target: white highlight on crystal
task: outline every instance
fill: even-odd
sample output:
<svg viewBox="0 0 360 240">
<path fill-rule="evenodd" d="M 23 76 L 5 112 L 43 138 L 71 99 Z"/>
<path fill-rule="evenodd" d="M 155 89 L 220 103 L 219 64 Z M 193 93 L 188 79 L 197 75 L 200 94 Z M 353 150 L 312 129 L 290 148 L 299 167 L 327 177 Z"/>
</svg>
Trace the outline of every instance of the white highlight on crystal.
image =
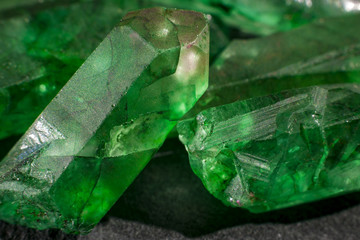
<svg viewBox="0 0 360 240">
<path fill-rule="evenodd" d="M 159 34 L 160 36 L 165 37 L 169 34 L 170 31 L 168 30 L 170 29 L 164 28 L 162 29 L 161 30 Z"/>
<path fill-rule="evenodd" d="M 343 4 L 344 10 L 349 12 L 352 11 L 359 11 L 360 9 L 360 2 L 356 1 L 347 1 L 343 2 Z"/>
<path fill-rule="evenodd" d="M 192 76 L 196 71 L 199 60 L 199 56 L 191 49 L 187 49 L 189 50 L 183 50 L 183 52 L 181 54 L 178 67 L 176 72 L 175 75 L 176 75 L 180 78 L 179 79 L 185 80 L 183 79 L 187 80 L 192 77 Z"/>
<path fill-rule="evenodd" d="M 22 145 L 20 147 L 21 151 L 22 150 L 39 145 L 46 143 L 47 143 L 56 139 L 62 139 L 66 138 L 41 116 L 34 124 L 30 129 L 28 133 L 26 138 L 22 141 Z"/>
</svg>

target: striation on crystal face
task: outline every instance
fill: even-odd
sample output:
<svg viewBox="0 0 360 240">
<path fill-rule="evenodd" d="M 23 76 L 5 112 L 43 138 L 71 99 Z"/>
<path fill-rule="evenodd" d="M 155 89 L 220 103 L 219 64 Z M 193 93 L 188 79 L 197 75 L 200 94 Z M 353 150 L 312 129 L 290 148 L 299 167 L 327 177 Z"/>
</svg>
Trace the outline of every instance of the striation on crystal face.
<svg viewBox="0 0 360 240">
<path fill-rule="evenodd" d="M 210 71 L 209 88 L 191 111 L 187 114 L 186 118 L 194 116 L 201 111 L 207 108 L 217 106 L 252 97 L 262 96 L 289 89 L 331 83 L 352 83 L 360 82 L 360 35 L 350 29 L 360 21 L 360 14 L 322 20 L 284 33 L 280 33 L 267 37 L 250 40 L 233 40 L 211 66 Z"/>
<path fill-rule="evenodd" d="M 0 99 L 7 97 L 5 102 L 1 101 L 0 114 L 0 139 L 13 135 L 23 134 L 41 112 L 109 32 L 120 20 L 123 13 L 121 5 L 116 4 L 111 0 L 107 0 L 99 2 L 91 1 L 82 2 L 66 1 L 57 1 L 51 4 L 27 1 L 36 11 L 25 10 L 18 6 L 18 12 L 10 16 L 4 16 L 0 14 L 0 63 L 2 67 L 0 73 Z M 92 30 L 88 31 L 90 25 Z M 20 1 L 13 1 L 14 4 Z"/>
<path fill-rule="evenodd" d="M 354 84 L 346 84 L 340 85 L 335 84 L 291 90 L 272 95 L 240 101 L 230 104 L 208 109 L 202 112 L 195 118 L 179 122 L 178 129 L 180 140 L 184 143 L 189 154 L 191 167 L 200 178 L 208 191 L 227 205 L 246 208 L 253 212 L 260 212 L 287 207 L 353 191 L 360 189 L 360 141 L 359 137 L 360 125 L 360 85 Z"/>
<path fill-rule="evenodd" d="M 207 88 L 208 80 L 209 37 L 207 16 L 191 11 L 157 8 L 152 8 L 128 13 L 123 19 L 109 34 L 50 103 L 0 164 L 0 218 L 7 221 L 41 229 L 50 228 L 59 228 L 66 232 L 75 233 L 86 233 L 100 220 L 135 178 L 162 144 L 169 132 L 177 122 L 194 104 Z"/>
</svg>

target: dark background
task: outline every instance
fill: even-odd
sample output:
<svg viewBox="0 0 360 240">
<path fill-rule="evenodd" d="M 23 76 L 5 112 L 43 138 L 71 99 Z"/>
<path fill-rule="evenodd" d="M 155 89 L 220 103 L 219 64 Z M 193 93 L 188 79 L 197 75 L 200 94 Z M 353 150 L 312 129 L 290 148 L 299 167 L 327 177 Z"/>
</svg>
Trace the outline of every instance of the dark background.
<svg viewBox="0 0 360 240">
<path fill-rule="evenodd" d="M 40 231 L 6 223 L 0 221 L 0 240 L 19 239 L 70 239 L 95 240 L 104 239 L 108 240 L 117 239 L 216 239 L 324 239 L 360 239 L 360 193 L 354 193 L 313 203 L 301 205 L 296 207 L 260 214 L 252 214 L 245 210 L 227 207 L 208 193 L 199 179 L 195 176 L 190 168 L 186 151 L 177 139 L 169 139 L 140 175 L 104 218 L 94 229 L 91 233 L 85 236 L 67 235 L 58 230 L 50 230 Z M 1 150 L 9 149 L 18 138 L 13 138 L 0 141 Z"/>
</svg>

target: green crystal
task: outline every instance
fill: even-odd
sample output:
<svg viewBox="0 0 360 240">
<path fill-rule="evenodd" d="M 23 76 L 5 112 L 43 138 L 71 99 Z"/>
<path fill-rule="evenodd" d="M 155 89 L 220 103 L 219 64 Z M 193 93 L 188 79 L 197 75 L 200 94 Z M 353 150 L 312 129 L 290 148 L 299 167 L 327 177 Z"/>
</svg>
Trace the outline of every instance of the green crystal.
<svg viewBox="0 0 360 240">
<path fill-rule="evenodd" d="M 352 31 L 353 26 L 360 22 L 360 14 L 327 19 L 298 28 L 287 32 L 252 40 L 233 40 L 211 66 L 210 71 L 209 88 L 191 111 L 187 114 L 186 118 L 194 115 L 207 108 L 253 97 L 266 95 L 284 90 L 322 84 L 360 82 L 360 36 L 356 31 Z"/>
<path fill-rule="evenodd" d="M 191 167 L 203 182 L 208 191 L 227 205 L 246 208 L 253 212 L 260 212 L 287 207 L 353 191 L 358 191 L 360 187 L 360 141 L 359 137 L 360 125 L 360 85 L 354 84 L 335 85 L 337 84 L 285 91 L 281 93 L 237 102 L 209 109 L 202 112 L 193 119 L 182 121 L 177 125 L 181 141 L 185 144 L 189 154 Z"/>
<path fill-rule="evenodd" d="M 113 1 L 106 0 L 101 3 L 95 1 L 63 4 L 45 9 L 40 8 L 43 4 L 35 5 L 43 10 L 35 12 L 25 11 L 8 19 L 3 17 L 0 21 L 0 64 L 2 68 L 0 72 L 0 100 L 6 99 L 0 102 L 0 139 L 9 136 L 17 134 L 23 134 L 41 112 L 102 40 L 115 24 L 119 22 L 123 13 L 121 6 L 114 4 Z M 92 30 L 88 31 L 90 25 Z"/>
<path fill-rule="evenodd" d="M 208 13 L 217 18 L 226 26 L 239 29 L 244 32 L 261 35 L 268 35 L 276 32 L 289 30 L 311 22 L 314 20 L 326 17 L 338 16 L 351 14 L 359 11 L 359 3 L 356 3 L 352 0 L 320 0 L 318 1 L 306 0 L 252 0 L 184 0 L 180 1 L 176 0 L 151 0 L 160 5 L 191 9 Z"/>
<path fill-rule="evenodd" d="M 240 27 L 243 31 L 263 35 L 268 35 L 280 31 L 286 31 L 308 23 L 320 18 L 344 15 L 359 11 L 359 4 L 354 2 L 353 0 L 339 0 L 341 1 L 327 0 L 316 1 L 308 0 L 303 1 L 293 0 L 259 0 L 255 1 L 251 0 L 214 0 L 210 2 L 219 2 L 229 10 L 228 12 L 224 13 L 228 24 Z"/>
<path fill-rule="evenodd" d="M 7 221 L 41 229 L 50 228 L 59 228 L 66 232 L 77 233 L 86 233 L 101 219 L 144 167 L 164 141 L 167 135 L 177 122 L 195 103 L 207 88 L 208 80 L 209 37 L 207 17 L 199 12 L 158 8 L 152 8 L 129 13 L 118 26 L 114 28 L 51 102 L 0 164 L 0 218 Z"/>
<path fill-rule="evenodd" d="M 17 6 L 16 11 L 3 11 L 7 16 L 0 17 L 0 63 L 3 67 L 0 72 L 0 139 L 13 135 L 19 135 L 24 133 L 42 111 L 112 28 L 130 8 L 132 10 L 156 5 L 153 1 L 124 1 L 110 0 L 98 1 L 92 0 L 88 1 L 46 1 L 41 3 L 34 1 L 21 1 L 10 3 Z M 210 49 L 210 58 L 214 59 L 225 47 L 229 41 L 224 31 L 224 26 L 219 25 L 211 18 L 210 27 L 212 34 Z M 10 2 L 6 1 L 0 6 L 9 6 Z M 26 8 L 30 6 L 37 11 L 31 11 Z M 169 7 L 175 4 L 170 2 Z"/>
</svg>

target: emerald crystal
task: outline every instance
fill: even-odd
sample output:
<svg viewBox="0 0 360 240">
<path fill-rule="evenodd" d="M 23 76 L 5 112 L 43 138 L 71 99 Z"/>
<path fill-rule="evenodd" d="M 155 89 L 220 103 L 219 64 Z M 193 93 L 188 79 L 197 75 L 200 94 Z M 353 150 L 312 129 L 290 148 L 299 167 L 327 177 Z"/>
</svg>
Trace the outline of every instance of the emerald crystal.
<svg viewBox="0 0 360 240">
<path fill-rule="evenodd" d="M 154 2 L 166 6 L 170 5 L 181 8 L 192 9 L 208 13 L 218 18 L 224 25 L 239 29 L 244 32 L 260 35 L 267 35 L 282 31 L 287 31 L 321 18 L 345 15 L 351 14 L 360 10 L 360 3 L 353 0 L 319 0 L 315 1 L 311 0 L 258 0 L 256 1 L 250 0 L 184 0 L 180 1 L 176 0 L 151 0 Z"/>
<path fill-rule="evenodd" d="M 0 3 L 0 11 L 4 10 L 5 16 L 0 16 L 0 63 L 3 67 L 0 72 L 0 139 L 10 136 L 23 134 L 42 111 L 96 47 L 127 11 L 157 5 L 152 1 L 139 1 L 109 0 L 97 1 L 93 0 L 81 1 L 27 1 L 22 0 L 10 2 L 6 1 Z M 212 19 L 208 22 L 212 33 L 210 52 L 210 56 L 213 60 L 225 47 L 229 41 L 224 32 L 228 31 Z M 16 12 L 11 11 L 5 6 L 16 5 Z M 29 6 L 37 11 L 28 11 Z M 167 5 L 171 7 L 174 3 L 169 2 Z"/>
<path fill-rule="evenodd" d="M 66 1 L 56 4 L 37 3 L 33 7 L 40 10 L 34 11 L 26 11 L 18 6 L 18 13 L 7 17 L 0 17 L 0 63 L 2 67 L 0 73 L 0 139 L 9 136 L 23 134 L 45 107 L 53 98 L 107 34 L 120 19 L 123 12 L 122 6 L 113 1 L 107 0 L 100 2 L 90 1 L 72 2 Z M 29 0 L 27 4 L 33 4 Z M 88 31 L 90 25 L 92 30 Z"/>
<path fill-rule="evenodd" d="M 226 16 L 226 17 L 229 24 L 233 26 L 240 26 L 243 31 L 264 35 L 271 34 L 280 31 L 286 31 L 320 18 L 326 17 L 343 15 L 359 11 L 359 3 L 356 3 L 352 0 L 323 0 L 319 1 L 307 0 L 259 0 L 255 1 L 249 0 L 209 0 L 213 3 L 219 2 L 226 8 L 230 10 L 222 14 Z"/>
<path fill-rule="evenodd" d="M 152 8 L 129 13 L 123 19 L 106 37 L 40 115 L 0 164 L 0 218 L 7 221 L 41 229 L 50 228 L 59 228 L 66 232 L 77 233 L 87 233 L 100 220 L 140 172 L 164 141 L 167 135 L 177 122 L 195 103 L 207 88 L 208 78 L 209 38 L 207 16 L 198 12 L 159 8 Z"/>
<path fill-rule="evenodd" d="M 360 22 L 360 14 L 346 16 L 326 19 L 283 33 L 261 38 L 248 40 L 233 40 L 211 66 L 210 71 L 209 88 L 187 116 L 193 116 L 207 108 L 253 97 L 266 95 L 284 90 L 322 84 L 360 82 L 360 35 L 351 28 Z"/>
<path fill-rule="evenodd" d="M 360 85 L 354 84 L 335 85 L 320 86 L 291 90 L 267 96 L 250 99 L 208 109 L 198 114 L 196 118 L 183 121 L 178 124 L 178 129 L 181 141 L 185 144 L 189 154 L 191 167 L 201 179 L 206 188 L 216 197 L 227 205 L 246 208 L 253 212 L 261 212 L 295 205 L 353 191 L 360 190 L 360 154 L 359 150 L 360 110 Z"/>
</svg>

